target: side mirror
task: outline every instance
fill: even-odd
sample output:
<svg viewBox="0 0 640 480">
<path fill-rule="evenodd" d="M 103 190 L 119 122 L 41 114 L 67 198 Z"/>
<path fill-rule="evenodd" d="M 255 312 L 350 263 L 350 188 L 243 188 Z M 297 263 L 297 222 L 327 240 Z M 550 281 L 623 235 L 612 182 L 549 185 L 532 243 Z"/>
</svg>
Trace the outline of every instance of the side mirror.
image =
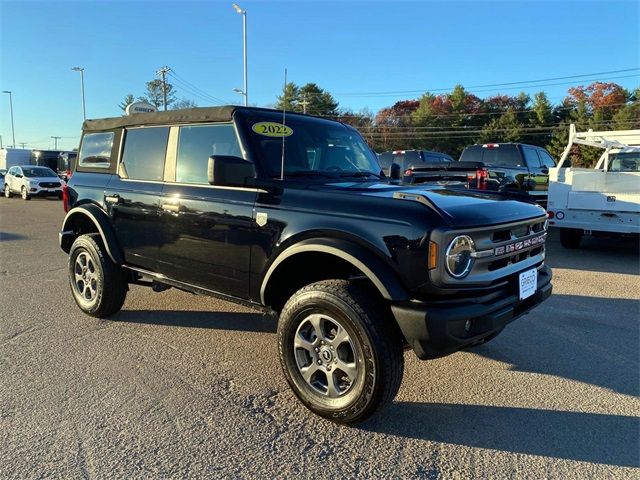
<svg viewBox="0 0 640 480">
<path fill-rule="evenodd" d="M 243 186 L 247 184 L 247 178 L 255 178 L 255 169 L 254 164 L 239 157 L 231 156 L 214 155 L 208 158 L 208 181 L 210 185 L 233 186 Z"/>
<path fill-rule="evenodd" d="M 395 162 L 391 164 L 389 174 L 391 180 L 400 180 L 401 176 L 401 167 L 397 162 L 396 164 Z"/>
</svg>

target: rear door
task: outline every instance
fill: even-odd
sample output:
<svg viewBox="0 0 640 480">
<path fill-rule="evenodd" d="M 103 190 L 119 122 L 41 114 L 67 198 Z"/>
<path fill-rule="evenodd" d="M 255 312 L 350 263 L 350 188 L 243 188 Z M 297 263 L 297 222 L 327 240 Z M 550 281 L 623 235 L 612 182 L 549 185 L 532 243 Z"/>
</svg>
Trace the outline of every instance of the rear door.
<svg viewBox="0 0 640 480">
<path fill-rule="evenodd" d="M 235 127 L 230 123 L 222 124 L 188 125 L 172 128 L 170 144 L 171 150 L 168 156 L 170 173 L 164 186 L 161 204 L 161 214 L 163 221 L 163 238 L 167 240 L 160 247 L 158 255 L 160 273 L 190 284 L 235 297 L 249 298 L 251 246 L 254 241 L 254 229 L 253 212 L 258 190 L 251 188 L 212 185 L 208 183 L 207 168 L 209 156 L 216 155 L 243 156 Z"/>
<path fill-rule="evenodd" d="M 166 243 L 160 223 L 160 197 L 162 193 L 169 127 L 158 127 L 130 128 L 124 131 L 124 143 L 117 175 L 113 175 L 105 191 L 104 201 L 118 240 L 123 249 L 126 264 L 157 272 L 157 253 L 160 246 Z"/>
</svg>

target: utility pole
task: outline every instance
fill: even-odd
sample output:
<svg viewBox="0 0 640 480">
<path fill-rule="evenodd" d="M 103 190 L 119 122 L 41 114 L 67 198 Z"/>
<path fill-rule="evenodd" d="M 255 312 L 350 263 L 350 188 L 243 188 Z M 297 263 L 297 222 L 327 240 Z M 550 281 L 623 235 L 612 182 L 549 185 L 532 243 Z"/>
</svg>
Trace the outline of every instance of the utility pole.
<svg viewBox="0 0 640 480">
<path fill-rule="evenodd" d="M 54 150 L 57 150 L 57 143 L 58 139 L 59 139 L 63 138 L 59 136 L 51 136 L 52 140 L 53 138 L 55 143 Z"/>
<path fill-rule="evenodd" d="M 164 111 L 167 111 L 167 96 L 166 79 L 166 75 L 171 69 L 167 66 L 165 66 L 161 68 L 155 73 L 160 76 L 161 76 L 162 85 L 163 99 Z"/>
<path fill-rule="evenodd" d="M 308 105 L 311 103 L 305 99 L 307 98 L 305 96 L 303 100 L 299 102 L 300 106 L 301 104 L 303 108 L 303 114 L 304 114 L 308 113 L 306 111 L 307 104 Z"/>
<path fill-rule="evenodd" d="M 22 149 L 25 149 L 26 143 L 27 142 L 19 142 L 19 145 L 20 143 Z"/>
</svg>

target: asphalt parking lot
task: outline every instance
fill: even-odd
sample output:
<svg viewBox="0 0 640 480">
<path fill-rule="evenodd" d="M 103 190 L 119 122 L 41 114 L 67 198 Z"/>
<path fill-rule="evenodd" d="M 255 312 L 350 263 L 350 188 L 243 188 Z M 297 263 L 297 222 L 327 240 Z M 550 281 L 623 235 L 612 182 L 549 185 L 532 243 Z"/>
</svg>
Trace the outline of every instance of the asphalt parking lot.
<svg viewBox="0 0 640 480">
<path fill-rule="evenodd" d="M 554 297 L 509 327 L 492 343 L 431 362 L 419 362 L 412 352 L 405 352 L 405 378 L 395 403 L 379 416 L 358 427 L 338 426 L 314 416 L 298 403 L 284 381 L 277 361 L 273 319 L 209 297 L 199 297 L 172 289 L 161 293 L 133 286 L 122 311 L 107 322 L 84 316 L 73 302 L 66 278 L 66 256 L 57 246 L 57 233 L 64 215 L 59 200 L 0 199 L 0 478 L 102 478 L 232 477 L 237 478 L 345 477 L 460 478 L 637 478 L 640 461 L 640 285 L 638 247 L 635 243 L 589 239 L 581 251 L 563 251 L 553 231 L 548 246 L 548 262 L 554 269 Z"/>
</svg>

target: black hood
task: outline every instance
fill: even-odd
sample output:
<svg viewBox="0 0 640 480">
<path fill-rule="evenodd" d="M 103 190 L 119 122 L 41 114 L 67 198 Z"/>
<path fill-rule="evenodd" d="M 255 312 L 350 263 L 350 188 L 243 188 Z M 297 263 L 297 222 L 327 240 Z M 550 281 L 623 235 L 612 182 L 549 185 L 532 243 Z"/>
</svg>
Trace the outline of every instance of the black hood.
<svg viewBox="0 0 640 480">
<path fill-rule="evenodd" d="M 472 227 L 512 222 L 546 215 L 545 210 L 537 204 L 519 199 L 512 194 L 506 194 L 494 192 L 488 193 L 460 188 L 448 188 L 441 186 L 418 186 L 396 185 L 383 182 L 372 182 L 360 183 L 344 182 L 344 183 L 324 185 L 323 188 L 336 188 L 345 193 L 386 198 L 392 201 L 402 202 L 411 201 L 418 202 L 438 212 L 448 224 L 458 227 Z"/>
</svg>

